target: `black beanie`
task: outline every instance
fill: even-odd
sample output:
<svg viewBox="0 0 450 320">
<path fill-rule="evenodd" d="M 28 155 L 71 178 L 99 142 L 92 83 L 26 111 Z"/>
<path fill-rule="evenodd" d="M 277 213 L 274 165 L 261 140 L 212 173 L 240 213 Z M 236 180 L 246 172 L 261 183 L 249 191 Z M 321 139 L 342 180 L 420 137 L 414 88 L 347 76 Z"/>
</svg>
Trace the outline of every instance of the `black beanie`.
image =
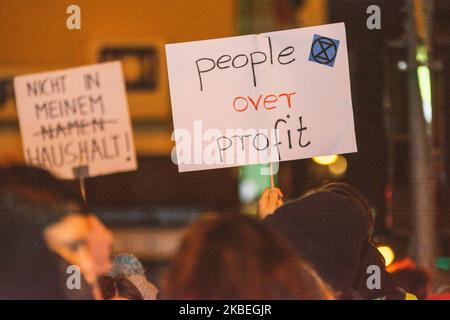
<svg viewBox="0 0 450 320">
<path fill-rule="evenodd" d="M 272 226 L 286 236 L 298 250 L 301 256 L 313 266 L 322 278 L 335 289 L 345 293 L 350 290 L 358 272 L 360 252 L 367 239 L 367 234 L 370 222 L 367 215 L 360 206 L 353 201 L 341 195 L 326 191 L 319 191 L 301 198 L 287 202 L 263 221 Z"/>
</svg>

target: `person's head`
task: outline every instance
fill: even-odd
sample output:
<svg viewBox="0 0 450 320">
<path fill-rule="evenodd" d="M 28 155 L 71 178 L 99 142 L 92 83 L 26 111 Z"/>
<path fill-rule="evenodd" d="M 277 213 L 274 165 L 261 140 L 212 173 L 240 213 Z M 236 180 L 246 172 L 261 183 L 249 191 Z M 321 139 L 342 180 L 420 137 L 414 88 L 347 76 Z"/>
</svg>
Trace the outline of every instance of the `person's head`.
<svg viewBox="0 0 450 320">
<path fill-rule="evenodd" d="M 163 297 L 172 299 L 330 299 L 332 295 L 312 269 L 304 263 L 300 259 L 278 234 L 252 217 L 234 214 L 224 214 L 220 215 L 208 214 L 199 219 L 189 230 L 182 243 L 163 284 Z"/>
<path fill-rule="evenodd" d="M 368 216 L 369 226 L 367 232 L 367 241 L 363 246 L 360 255 L 360 262 L 357 274 L 352 286 L 352 289 L 359 293 L 364 299 L 373 299 L 390 293 L 396 290 L 395 283 L 388 273 L 384 269 L 385 264 L 383 256 L 381 254 L 372 243 L 375 221 L 372 208 L 367 200 L 358 189 L 344 182 L 328 182 L 316 189 L 312 190 L 309 194 L 320 191 L 328 191 L 343 196 L 352 201 L 360 206 L 362 210 Z M 379 267 L 381 271 L 381 288 L 369 289 L 367 286 L 367 281 L 368 275 L 367 271 L 368 267 L 375 265 Z"/>
<path fill-rule="evenodd" d="M 101 276 L 98 281 L 104 300 L 144 300 L 143 297 L 132 281 L 129 280 L 122 276 L 110 277 L 112 276 Z"/>
<path fill-rule="evenodd" d="M 109 256 L 112 239 L 111 235 L 95 216 L 88 214 L 79 194 L 69 184 L 58 179 L 43 169 L 19 165 L 1 168 L 2 180 L 0 184 L 0 207 L 2 212 L 7 215 L 20 216 L 39 227 L 48 247 L 64 259 L 67 263 L 79 266 L 86 280 L 91 283 L 101 274 L 109 271 L 111 266 Z"/>
<path fill-rule="evenodd" d="M 367 215 L 369 223 L 369 227 L 367 231 L 367 240 L 364 244 L 360 253 L 359 261 L 360 261 L 356 277 L 352 285 L 352 289 L 361 295 L 364 299 L 373 299 L 394 294 L 397 288 L 396 284 L 393 278 L 385 269 L 385 262 L 383 257 L 376 247 L 372 244 L 372 238 L 374 230 L 375 220 L 372 208 L 367 200 L 358 189 L 344 182 L 329 182 L 309 193 L 310 194 L 320 191 L 328 191 L 345 197 L 361 207 L 362 211 Z M 369 276 L 367 272 L 368 268 L 372 266 L 377 266 L 380 270 L 380 288 L 369 288 L 367 285 L 367 280 Z"/>
<path fill-rule="evenodd" d="M 397 285 L 408 292 L 413 294 L 417 296 L 417 298 L 421 300 L 426 299 L 430 291 L 430 277 L 428 273 L 424 269 L 417 267 L 407 267 L 398 269 L 391 274 L 395 280 Z"/>
<path fill-rule="evenodd" d="M 298 199 L 287 202 L 276 210 L 275 213 L 265 218 L 264 222 L 282 232 L 292 243 L 303 257 L 309 261 L 323 279 L 342 295 L 346 294 L 353 290 L 351 286 L 358 274 L 361 250 L 367 241 L 367 233 L 370 223 L 370 219 L 359 204 L 345 196 L 329 191 L 316 190 Z"/>
<path fill-rule="evenodd" d="M 375 221 L 372 208 L 366 198 L 362 194 L 359 190 L 347 183 L 333 181 L 335 182 L 328 182 L 312 192 L 319 191 L 327 191 L 335 193 L 346 197 L 351 200 L 360 205 L 363 210 L 367 215 L 369 220 L 368 239 L 370 242 L 372 237 Z"/>
</svg>

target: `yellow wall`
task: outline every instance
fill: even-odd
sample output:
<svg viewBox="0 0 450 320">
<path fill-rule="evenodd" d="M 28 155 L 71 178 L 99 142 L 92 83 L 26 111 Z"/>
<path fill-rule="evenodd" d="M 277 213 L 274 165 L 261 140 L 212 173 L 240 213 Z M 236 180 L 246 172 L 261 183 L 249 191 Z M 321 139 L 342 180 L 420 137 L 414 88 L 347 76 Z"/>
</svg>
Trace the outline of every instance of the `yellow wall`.
<svg viewBox="0 0 450 320">
<path fill-rule="evenodd" d="M 297 21 L 301 27 L 305 27 L 314 26 L 318 25 L 325 24 L 327 20 L 327 0 L 306 0 L 303 5 L 301 10 L 297 13 Z"/>
<path fill-rule="evenodd" d="M 235 0 L 229 0 L 59 0 L 0 0 L 0 77 L 11 72 L 15 74 L 35 72 L 93 63 L 92 44 L 106 40 L 142 39 L 159 40 L 161 44 L 230 36 L 235 35 Z M 11 125 L 2 126 L 1 121 L 15 121 L 16 115 L 14 106 L 12 102 L 0 109 L 0 143 L 8 148 L 0 148 L 0 164 L 12 160 L 22 160 L 22 153 L 18 130 Z M 140 126 L 140 130 L 135 130 L 135 140 L 138 151 L 144 154 L 162 154 L 169 155 L 173 144 L 170 140 L 170 132 L 152 130 L 148 132 Z M 73 3 L 81 8 L 81 30 L 70 30 L 66 29 L 67 7 Z M 163 94 L 151 108 L 165 109 L 158 114 L 170 114 L 168 103 L 169 99 L 167 88 Z M 133 116 L 133 98 L 129 96 L 130 110 Z M 163 87 L 168 88 L 166 74 L 163 80 Z M 166 72 L 164 62 L 161 71 Z"/>
<path fill-rule="evenodd" d="M 76 0 L 0 0 L 0 64 L 26 64 L 35 63 L 68 65 L 84 63 L 85 52 L 88 48 L 90 40 L 113 36 L 122 37 L 153 37 L 162 39 L 168 42 L 178 42 L 230 36 L 234 34 L 235 16 L 233 0 Z M 66 7 L 71 4 L 77 4 L 81 9 L 81 30 L 67 30 L 66 25 Z"/>
</svg>

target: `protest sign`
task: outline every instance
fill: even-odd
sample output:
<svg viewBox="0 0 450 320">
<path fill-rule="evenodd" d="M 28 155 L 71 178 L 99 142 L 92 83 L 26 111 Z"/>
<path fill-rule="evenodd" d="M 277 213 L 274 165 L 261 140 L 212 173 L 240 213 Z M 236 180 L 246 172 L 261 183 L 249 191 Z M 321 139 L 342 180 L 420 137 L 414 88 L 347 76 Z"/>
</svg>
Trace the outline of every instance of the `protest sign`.
<svg viewBox="0 0 450 320">
<path fill-rule="evenodd" d="M 61 178 L 67 179 L 91 177 L 125 171 L 131 171 L 137 168 L 133 137 L 124 83 L 122 67 L 120 62 L 108 62 L 93 65 L 15 77 L 14 82 L 15 95 L 25 160 L 29 164 L 45 168 Z"/>
<path fill-rule="evenodd" d="M 344 22 L 328 25 L 243 36 L 166 45 L 170 89 L 176 146 L 176 158 L 180 172 L 209 169 L 260 163 L 275 162 L 357 151 L 353 120 L 346 36 Z"/>
</svg>

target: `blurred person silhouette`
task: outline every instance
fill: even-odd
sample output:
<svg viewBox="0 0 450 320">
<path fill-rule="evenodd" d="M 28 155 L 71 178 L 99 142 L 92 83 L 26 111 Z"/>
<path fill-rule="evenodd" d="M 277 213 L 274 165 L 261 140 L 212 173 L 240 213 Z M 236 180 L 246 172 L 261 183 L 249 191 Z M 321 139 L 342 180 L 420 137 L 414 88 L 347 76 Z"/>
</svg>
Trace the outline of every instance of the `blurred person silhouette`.
<svg viewBox="0 0 450 320">
<path fill-rule="evenodd" d="M 396 268 L 394 270 L 391 274 L 394 279 L 399 287 L 404 288 L 408 292 L 410 292 L 415 295 L 419 299 L 426 299 L 429 295 L 431 291 L 431 286 L 430 275 L 426 270 L 415 265 L 411 266 L 407 266 Z"/>
<path fill-rule="evenodd" d="M 60 276 L 62 276 L 58 268 L 57 256 L 49 250 L 42 238 L 40 230 L 33 225 L 24 220 L 22 216 L 12 216 L 3 211 L 2 205 L 0 203 L 0 217 L 1 221 L 0 228 L 0 300 L 56 300 L 64 299 L 65 295 Z"/>
<path fill-rule="evenodd" d="M 114 278 L 122 277 L 132 282 L 141 294 L 144 300 L 156 300 L 158 294 L 158 290 L 155 285 L 148 281 L 145 274 L 145 270 L 143 266 L 139 260 L 134 255 L 130 254 L 116 254 L 113 259 L 113 267 L 109 275 Z"/>
<path fill-rule="evenodd" d="M 102 294 L 104 300 L 144 300 L 143 296 L 139 290 L 132 281 L 122 276 L 118 276 L 114 277 L 110 276 L 101 276 L 98 281 Z"/>
<path fill-rule="evenodd" d="M 205 299 L 216 300 L 229 299 L 233 300 L 250 299 L 262 300 L 269 299 L 299 299 L 304 300 L 333 299 L 333 295 L 311 267 L 305 264 L 278 234 L 252 217 L 234 214 L 209 214 L 202 217 L 189 229 L 169 270 L 162 284 L 162 292 L 163 298 L 174 299 Z"/>
<path fill-rule="evenodd" d="M 308 192 L 299 198 L 283 204 L 281 191 L 276 188 L 267 188 L 263 193 L 258 204 L 258 215 L 264 222 L 277 228 L 286 234 L 296 247 L 299 253 L 303 255 L 316 269 L 323 279 L 331 284 L 339 293 L 339 299 L 406 299 L 411 297 L 402 289 L 398 287 L 390 274 L 386 271 L 383 257 L 372 243 L 374 220 L 371 208 L 366 199 L 353 187 L 347 184 L 339 182 L 333 182 Z M 381 288 L 369 288 L 367 284 L 368 274 L 368 267 L 375 265 L 380 269 Z"/>
<path fill-rule="evenodd" d="M 298 254 L 304 257 L 317 271 L 319 275 L 337 291 L 337 295 L 340 299 L 356 295 L 352 288 L 352 284 L 357 276 L 359 261 L 359 255 L 366 239 L 369 226 L 369 219 L 362 211 L 359 205 L 343 196 L 327 191 L 317 191 L 306 195 L 298 199 L 286 202 L 273 212 L 264 218 L 264 223 L 275 228 L 284 234 L 297 249 Z M 274 190 L 266 190 L 261 197 L 274 198 Z M 258 211 L 260 218 L 263 210 Z M 260 208 L 262 202 L 260 199 Z"/>
<path fill-rule="evenodd" d="M 99 276 L 108 272 L 112 267 L 110 259 L 112 240 L 112 234 L 95 215 L 88 213 L 79 194 L 68 183 L 58 179 L 43 169 L 20 165 L 14 165 L 7 167 L 1 168 L 0 197 L 3 214 L 13 216 L 21 216 L 41 230 L 41 234 L 47 246 L 61 258 L 60 269 L 65 271 L 69 265 L 75 265 L 79 267 L 83 276 L 81 290 L 67 290 L 67 299 L 101 299 L 100 291 L 97 285 L 96 281 Z"/>
<path fill-rule="evenodd" d="M 352 285 L 352 289 L 361 294 L 364 299 L 383 299 L 392 300 L 415 299 L 408 292 L 407 288 L 404 288 L 396 282 L 394 277 L 386 270 L 385 262 L 384 258 L 373 242 L 373 237 L 375 221 L 374 211 L 365 197 L 354 187 L 346 183 L 340 182 L 329 182 L 312 192 L 323 190 L 336 193 L 344 196 L 360 205 L 362 209 L 367 215 L 369 219 L 369 227 L 367 235 L 367 240 L 363 245 L 360 255 L 360 260 L 356 279 Z M 380 288 L 368 288 L 367 283 L 368 274 L 367 271 L 370 266 L 377 266 L 380 271 Z"/>
</svg>

